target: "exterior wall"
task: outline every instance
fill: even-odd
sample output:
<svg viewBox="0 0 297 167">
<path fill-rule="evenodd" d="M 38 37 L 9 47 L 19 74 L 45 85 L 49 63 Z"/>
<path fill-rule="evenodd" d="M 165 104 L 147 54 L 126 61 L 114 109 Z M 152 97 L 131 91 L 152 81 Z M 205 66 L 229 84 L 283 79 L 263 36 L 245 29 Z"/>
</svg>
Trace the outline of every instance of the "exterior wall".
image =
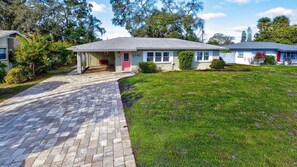
<svg viewBox="0 0 297 167">
<path fill-rule="evenodd" d="M 122 61 L 121 54 L 120 52 L 115 52 L 115 71 L 118 72 L 122 72 L 122 63 L 121 65 Z"/>
<path fill-rule="evenodd" d="M 220 53 L 219 57 L 220 57 L 227 63 L 232 64 L 230 63 L 235 63 L 235 52 L 230 52 L 232 53 Z"/>
<path fill-rule="evenodd" d="M 179 70 L 178 51 L 167 51 L 165 52 L 170 52 L 169 55 L 169 62 L 155 62 L 159 70 Z M 130 52 L 132 53 L 131 68 L 131 72 L 138 72 L 139 70 L 138 64 L 141 62 L 146 62 L 146 55 L 148 51 L 139 51 L 135 52 Z M 206 69 L 210 68 L 211 61 L 214 59 L 219 59 L 219 51 L 208 51 L 211 52 L 209 61 L 203 62 L 196 62 L 194 57 L 193 64 L 193 69 Z M 115 52 L 115 71 L 118 72 L 122 72 L 122 61 L 121 52 Z M 153 51 L 151 52 L 155 52 L 157 51 Z"/>
<path fill-rule="evenodd" d="M 89 66 L 97 66 L 101 65 L 99 63 L 100 60 L 108 60 L 108 65 L 114 65 L 115 63 L 115 59 L 114 52 L 108 52 L 108 54 L 107 55 L 102 52 L 90 52 L 89 54 L 88 52 L 89 61 L 88 59 Z"/>
<path fill-rule="evenodd" d="M 196 61 L 197 59 L 195 55 L 194 58 L 192 68 L 195 69 L 209 69 L 212 61 L 214 59 L 219 59 L 219 51 L 208 51 L 210 52 L 210 56 L 208 61 L 200 61 L 202 62 Z M 195 54 L 196 56 L 196 51 Z"/>
<path fill-rule="evenodd" d="M 11 64 L 9 63 L 8 54 L 8 42 L 7 37 L 2 37 L 4 38 L 0 38 L 0 48 L 2 48 L 6 49 L 6 59 L 1 59 L 0 61 L 6 65 L 7 66 L 6 68 L 7 72 L 11 67 Z"/>
<path fill-rule="evenodd" d="M 234 57 L 235 55 L 235 63 L 238 64 L 244 64 L 249 65 L 253 63 L 254 57 L 255 56 L 257 52 L 261 51 L 259 50 L 257 50 L 252 51 L 237 51 L 233 52 L 235 53 Z M 263 51 L 267 54 L 265 55 L 271 55 L 276 57 L 277 53 L 277 51 L 270 50 L 260 50 L 262 51 Z M 244 58 L 238 57 L 239 56 L 239 52 L 243 52 L 243 57 Z"/>
</svg>

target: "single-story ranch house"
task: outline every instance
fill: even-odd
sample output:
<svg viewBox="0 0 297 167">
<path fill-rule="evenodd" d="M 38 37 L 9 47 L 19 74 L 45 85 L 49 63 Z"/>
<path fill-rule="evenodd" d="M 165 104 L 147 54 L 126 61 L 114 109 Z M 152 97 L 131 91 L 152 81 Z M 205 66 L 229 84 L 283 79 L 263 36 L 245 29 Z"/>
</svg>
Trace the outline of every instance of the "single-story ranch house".
<svg viewBox="0 0 297 167">
<path fill-rule="evenodd" d="M 7 30 L 0 30 L 0 61 L 5 64 L 7 65 L 6 70 L 8 70 L 12 68 L 13 66 L 10 60 L 10 56 L 11 56 L 13 51 L 15 48 L 15 46 L 19 44 L 16 40 L 17 35 L 18 36 L 21 36 L 25 38 L 25 36 L 24 36 L 17 31 Z"/>
<path fill-rule="evenodd" d="M 71 47 L 70 49 L 77 53 L 77 73 L 82 73 L 86 68 L 94 66 L 113 66 L 116 72 L 137 72 L 139 62 L 146 62 L 150 61 L 155 62 L 160 70 L 179 70 L 178 51 L 189 50 L 195 51 L 195 54 L 193 62 L 193 69 L 205 69 L 210 67 L 210 64 L 213 59 L 219 59 L 219 52 L 227 48 L 222 47 L 173 38 L 150 38 L 128 37 L 120 37 L 118 38 L 110 39 Z"/>
<path fill-rule="evenodd" d="M 289 62 L 294 64 L 297 63 L 297 45 L 290 45 L 282 44 L 271 42 L 243 42 L 241 43 L 233 44 L 225 46 L 226 47 L 233 52 L 231 53 L 221 53 L 220 56 L 226 63 L 247 64 L 247 65 L 252 64 L 255 56 L 257 52 L 262 52 L 266 54 L 266 55 L 270 55 L 275 56 L 276 62 L 279 64 L 283 64 L 287 65 Z"/>
</svg>

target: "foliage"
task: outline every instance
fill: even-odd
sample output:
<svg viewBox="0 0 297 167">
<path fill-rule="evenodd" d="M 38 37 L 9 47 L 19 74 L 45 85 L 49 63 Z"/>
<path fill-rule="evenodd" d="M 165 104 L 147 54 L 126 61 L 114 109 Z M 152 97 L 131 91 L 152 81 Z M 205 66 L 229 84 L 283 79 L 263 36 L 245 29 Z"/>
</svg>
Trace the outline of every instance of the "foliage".
<svg viewBox="0 0 297 167">
<path fill-rule="evenodd" d="M 225 64 L 226 64 L 224 60 L 217 59 L 213 59 L 215 60 L 212 60 L 210 67 L 214 69 L 224 69 Z"/>
<path fill-rule="evenodd" d="M 276 63 L 275 56 L 270 55 L 266 55 L 264 60 L 264 64 L 269 65 L 275 65 Z"/>
<path fill-rule="evenodd" d="M 93 8 L 92 4 L 88 4 L 85 0 L 52 0 L 48 1 L 42 0 L 5 0 L 0 2 L 0 29 L 13 30 L 17 30 L 23 33 L 31 33 L 40 30 L 41 35 L 45 35 L 49 34 L 53 35 L 55 41 L 64 40 L 73 44 L 80 44 L 97 40 L 97 34 L 101 34 L 105 33 L 105 29 L 101 27 L 101 22 L 95 17 L 91 14 Z"/>
<path fill-rule="evenodd" d="M 297 85 L 296 78 L 297 68 L 290 66 L 244 66 L 236 65 L 239 69 L 251 68 L 250 72 L 214 72 L 188 71 L 161 73 L 146 75 L 142 74 L 120 80 L 121 83 L 128 84 L 134 87 L 130 92 L 134 94 L 141 94 L 142 98 L 135 101 L 131 107 L 125 109 L 125 115 L 128 121 L 132 147 L 136 157 L 137 166 L 249 166 L 253 167 L 260 166 L 295 166 L 297 153 L 295 140 L 297 140 L 296 129 L 297 120 L 295 116 L 297 106 L 296 99 Z M 290 85 L 290 87 L 280 86 L 281 85 Z"/>
<path fill-rule="evenodd" d="M 6 69 L 5 71 L 6 65 L 0 61 L 0 83 L 6 82 L 5 81 L 4 79 L 6 75 Z"/>
<path fill-rule="evenodd" d="M 192 51 L 182 51 L 178 53 L 179 67 L 182 70 L 190 70 L 192 69 L 192 65 L 194 54 L 194 52 Z"/>
<path fill-rule="evenodd" d="M 35 34 L 28 36 L 27 39 L 22 38 L 18 38 L 18 41 L 20 41 L 20 45 L 16 48 L 15 55 L 17 63 L 22 66 L 27 67 L 30 69 L 30 74 L 34 76 L 35 76 L 45 71 L 46 71 L 46 64 L 49 60 L 50 50 L 51 44 L 53 40 L 51 35 L 41 36 L 40 34 L 36 33 Z"/>
<path fill-rule="evenodd" d="M 233 40 L 235 39 L 234 37 L 222 34 L 223 33 L 215 33 L 217 34 L 213 34 L 215 35 L 209 39 L 208 44 L 219 45 L 225 45 L 234 44 Z"/>
<path fill-rule="evenodd" d="M 21 66 L 28 68 L 30 76 L 34 77 L 40 74 L 56 68 L 68 63 L 73 55 L 72 51 L 66 49 L 72 45 L 67 42 L 54 42 L 52 35 L 47 35 L 43 36 L 38 33 L 33 33 L 27 37 L 27 39 L 22 38 L 18 38 L 20 45 L 16 48 L 15 53 L 16 63 Z"/>
<path fill-rule="evenodd" d="M 242 31 L 241 42 L 246 42 L 246 40 L 247 36 L 246 31 Z"/>
<path fill-rule="evenodd" d="M 264 63 L 264 62 L 266 55 L 264 52 L 256 52 L 255 57 L 254 55 L 254 60 L 256 64 L 259 64 Z"/>
<path fill-rule="evenodd" d="M 114 25 L 125 27 L 132 36 L 150 37 L 154 37 L 165 38 L 165 37 L 186 39 L 194 41 L 199 41 L 197 30 L 200 30 L 200 34 L 202 31 L 204 26 L 204 22 L 198 15 L 203 9 L 203 3 L 198 0 L 192 0 L 188 2 L 178 2 L 170 0 L 161 0 L 161 8 L 159 8 L 155 5 L 157 0 L 136 0 L 132 1 L 122 0 L 111 0 L 112 9 L 114 13 L 114 17 L 112 21 Z"/>
<path fill-rule="evenodd" d="M 259 32 L 255 34 L 255 41 L 261 41 L 274 42 L 288 44 L 296 44 L 297 42 L 297 25 L 290 25 L 290 23 L 289 19 L 285 16 L 278 16 L 271 20 L 272 19 L 266 17 L 259 19 L 258 24 Z"/>
<path fill-rule="evenodd" d="M 140 71 L 143 73 L 156 73 L 157 71 L 157 67 L 155 63 L 153 62 L 140 62 L 139 65 Z"/>
<path fill-rule="evenodd" d="M 29 80 L 29 74 L 30 76 L 28 69 L 22 66 L 17 66 L 9 70 L 7 76 L 6 75 L 5 80 L 8 84 L 12 84 L 23 83 Z"/>
<path fill-rule="evenodd" d="M 223 50 L 222 49 L 221 53 L 232 53 L 234 51 L 227 49 Z"/>
</svg>

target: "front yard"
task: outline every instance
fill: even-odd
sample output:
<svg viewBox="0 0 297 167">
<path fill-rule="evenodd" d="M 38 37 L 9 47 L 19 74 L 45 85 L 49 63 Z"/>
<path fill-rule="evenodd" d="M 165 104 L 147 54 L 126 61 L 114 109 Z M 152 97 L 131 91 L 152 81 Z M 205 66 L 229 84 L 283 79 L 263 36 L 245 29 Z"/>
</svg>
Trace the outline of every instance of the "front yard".
<svg viewBox="0 0 297 167">
<path fill-rule="evenodd" d="M 129 126 L 132 143 L 138 166 L 258 166 L 297 166 L 297 67 L 273 66 L 267 66 L 255 67 L 234 65 L 227 68 L 244 71 L 222 72 L 189 71 L 181 72 L 168 72 L 153 74 L 141 74 L 121 80 L 122 94 L 125 104 L 125 113 Z"/>
</svg>

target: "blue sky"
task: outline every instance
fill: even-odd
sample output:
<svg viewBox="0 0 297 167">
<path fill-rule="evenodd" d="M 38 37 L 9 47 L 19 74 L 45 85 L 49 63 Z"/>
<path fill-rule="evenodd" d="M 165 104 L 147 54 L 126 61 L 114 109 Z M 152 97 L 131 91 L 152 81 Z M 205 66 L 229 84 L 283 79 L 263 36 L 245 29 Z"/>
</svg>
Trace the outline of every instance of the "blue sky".
<svg viewBox="0 0 297 167">
<path fill-rule="evenodd" d="M 236 37 L 236 42 L 240 41 L 241 32 L 246 29 L 250 26 L 253 30 L 253 33 L 257 32 L 256 24 L 258 19 L 262 17 L 270 17 L 272 18 L 279 15 L 284 15 L 288 16 L 293 24 L 297 24 L 297 0 L 202 0 L 204 3 L 204 10 L 199 16 L 206 20 L 205 27 L 205 31 L 207 39 L 211 37 L 214 33 L 222 33 Z M 121 37 L 126 36 L 130 36 L 128 32 L 124 28 L 117 26 L 112 25 L 111 19 L 113 18 L 113 14 L 109 0 L 90 0 L 88 1 L 94 5 L 93 14 L 103 22 L 102 26 L 108 31 L 101 38 L 105 39 L 109 38 Z"/>
</svg>

